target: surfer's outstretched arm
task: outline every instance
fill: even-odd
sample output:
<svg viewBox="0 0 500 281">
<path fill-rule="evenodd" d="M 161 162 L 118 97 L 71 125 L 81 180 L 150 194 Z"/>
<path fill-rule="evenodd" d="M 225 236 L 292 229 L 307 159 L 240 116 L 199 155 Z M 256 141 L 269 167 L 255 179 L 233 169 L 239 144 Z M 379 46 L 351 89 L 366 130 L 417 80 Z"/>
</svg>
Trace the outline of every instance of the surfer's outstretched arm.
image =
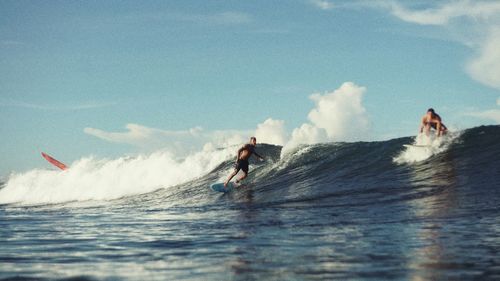
<svg viewBox="0 0 500 281">
<path fill-rule="evenodd" d="M 254 150 L 254 154 L 259 158 L 262 160 L 264 160 L 264 157 L 263 157 L 256 152 Z"/>
</svg>

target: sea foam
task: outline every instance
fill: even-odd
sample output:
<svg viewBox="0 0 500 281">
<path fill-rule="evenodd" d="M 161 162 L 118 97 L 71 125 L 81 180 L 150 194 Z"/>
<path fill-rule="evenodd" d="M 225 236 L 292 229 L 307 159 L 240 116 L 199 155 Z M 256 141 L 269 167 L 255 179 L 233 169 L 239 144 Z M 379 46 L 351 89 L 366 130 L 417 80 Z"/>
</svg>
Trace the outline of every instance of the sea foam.
<svg viewBox="0 0 500 281">
<path fill-rule="evenodd" d="M 209 147 L 192 154 L 180 160 L 170 153 L 165 151 L 160 151 L 147 155 L 141 155 L 134 157 L 123 157 L 115 159 L 99 159 L 92 157 L 88 157 L 80 159 L 71 164 L 69 169 L 64 171 L 35 169 L 24 173 L 12 174 L 5 184 L 4 188 L 0 189 L 0 204 L 16 203 L 27 204 L 50 204 L 74 201 L 99 200 L 111 200 L 123 197 L 146 193 L 162 188 L 166 188 L 181 184 L 197 178 L 206 174 L 234 155 L 234 148 L 222 149 L 214 149 Z"/>
<path fill-rule="evenodd" d="M 402 150 L 400 154 L 393 158 L 394 162 L 399 164 L 420 162 L 425 160 L 448 149 L 449 145 L 458 137 L 458 134 L 449 134 L 445 136 L 441 137 L 436 137 L 432 134 L 428 136 L 424 134 L 420 134 L 415 137 L 414 141 L 411 145 L 405 146 L 404 150 Z"/>
</svg>

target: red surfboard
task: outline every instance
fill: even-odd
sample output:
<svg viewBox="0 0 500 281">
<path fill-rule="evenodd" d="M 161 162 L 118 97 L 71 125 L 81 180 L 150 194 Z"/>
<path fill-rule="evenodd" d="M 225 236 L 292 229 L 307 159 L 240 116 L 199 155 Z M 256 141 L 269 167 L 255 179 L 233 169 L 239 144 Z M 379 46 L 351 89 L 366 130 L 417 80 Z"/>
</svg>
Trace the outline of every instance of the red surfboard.
<svg viewBox="0 0 500 281">
<path fill-rule="evenodd" d="M 61 169 L 61 170 L 65 170 L 69 168 L 64 164 L 57 160 L 53 158 L 47 154 L 43 152 L 42 151 L 42 156 L 49 162 L 55 166 Z"/>
</svg>

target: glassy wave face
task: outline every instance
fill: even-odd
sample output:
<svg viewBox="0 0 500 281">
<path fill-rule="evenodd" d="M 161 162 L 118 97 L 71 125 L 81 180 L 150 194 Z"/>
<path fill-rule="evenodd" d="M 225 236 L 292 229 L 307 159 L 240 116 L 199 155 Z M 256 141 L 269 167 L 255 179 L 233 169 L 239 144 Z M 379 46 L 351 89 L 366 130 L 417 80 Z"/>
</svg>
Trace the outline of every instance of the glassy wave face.
<svg viewBox="0 0 500 281">
<path fill-rule="evenodd" d="M 146 156 L 110 160 L 82 159 L 72 164 L 68 171 L 37 170 L 11 175 L 0 191 L 0 237 L 2 241 L 0 252 L 0 278 L 36 279 L 131 280 L 329 280 L 334 279 L 411 280 L 498 280 L 500 276 L 500 207 L 500 126 L 482 126 L 443 138 L 439 142 L 422 145 L 419 139 L 409 137 L 377 142 L 333 143 L 302 146 L 280 157 L 282 147 L 258 144 L 257 151 L 266 157 L 265 162 L 251 161 L 250 174 L 244 185 L 227 194 L 211 191 L 210 184 L 223 181 L 232 170 L 236 148 L 206 150 L 179 160 L 166 153 L 156 153 Z"/>
</svg>

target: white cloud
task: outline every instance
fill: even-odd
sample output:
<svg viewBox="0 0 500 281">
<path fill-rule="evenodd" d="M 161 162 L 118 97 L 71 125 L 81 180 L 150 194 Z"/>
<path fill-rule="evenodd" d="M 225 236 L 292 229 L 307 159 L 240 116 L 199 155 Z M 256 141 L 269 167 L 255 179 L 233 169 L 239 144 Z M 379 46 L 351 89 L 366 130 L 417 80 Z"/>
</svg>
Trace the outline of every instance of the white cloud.
<svg viewBox="0 0 500 281">
<path fill-rule="evenodd" d="M 467 113 L 466 115 L 470 116 L 487 120 L 490 120 L 496 122 L 496 124 L 500 124 L 500 109 L 492 109 L 490 110 L 480 111 Z"/>
<path fill-rule="evenodd" d="M 99 129 L 91 128 L 85 128 L 84 131 L 86 133 L 107 141 L 115 143 L 123 143 L 141 146 L 146 142 L 151 142 L 152 139 L 157 138 L 161 136 L 166 137 L 176 138 L 189 137 L 194 137 L 201 132 L 201 128 L 194 128 L 189 130 L 181 131 L 166 131 L 158 129 L 150 128 L 136 124 L 127 124 L 126 127 L 129 130 L 126 132 L 107 132 Z"/>
<path fill-rule="evenodd" d="M 262 123 L 257 125 L 257 130 L 222 130 L 206 131 L 199 127 L 192 128 L 188 130 L 181 130 L 173 131 L 147 127 L 137 124 L 127 124 L 125 132 L 110 132 L 94 128 L 88 127 L 84 129 L 85 133 L 112 143 L 126 144 L 136 146 L 142 150 L 151 151 L 162 149 L 167 150 L 173 153 L 177 156 L 182 157 L 199 150 L 204 147 L 223 148 L 242 144 L 248 142 L 250 137 L 255 134 L 259 143 L 266 143 L 280 145 L 284 145 L 286 138 L 286 134 L 284 126 L 284 121 L 269 118 Z"/>
<path fill-rule="evenodd" d="M 255 133 L 255 138 L 256 136 L 258 142 L 263 143 L 278 145 L 284 145 L 286 141 L 286 133 L 283 120 L 276 120 L 269 118 L 262 123 L 257 125 L 257 129 Z"/>
<path fill-rule="evenodd" d="M 177 131 L 168 131 L 152 128 L 150 128 L 136 124 L 126 124 L 127 132 L 108 132 L 103 130 L 92 128 L 85 128 L 83 132 L 109 142 L 133 145 L 149 152 L 157 149 L 164 148 L 179 156 L 183 156 L 194 149 L 193 143 L 202 131 L 201 128 L 194 128 L 189 130 Z"/>
<path fill-rule="evenodd" d="M 466 69 L 473 79 L 481 83 L 500 90 L 500 27 L 490 31 L 488 37 L 479 48 L 478 55 L 469 62 Z"/>
<path fill-rule="evenodd" d="M 90 127 L 84 128 L 85 133 L 109 142 L 133 145 L 147 151 L 162 149 L 167 150 L 180 158 L 203 148 L 225 148 L 246 143 L 252 135 L 256 136 L 259 143 L 265 143 L 279 145 L 284 145 L 284 152 L 302 144 L 313 144 L 332 141 L 357 141 L 369 137 L 369 120 L 362 101 L 366 89 L 351 82 L 347 82 L 335 91 L 323 94 L 314 94 L 309 97 L 315 103 L 315 107 L 308 114 L 309 122 L 303 124 L 298 128 L 294 129 L 289 140 L 284 121 L 270 118 L 257 125 L 256 130 L 226 130 L 206 131 L 199 127 L 186 130 L 171 131 L 147 127 L 137 124 L 127 124 L 125 132 L 110 132 Z"/>
<path fill-rule="evenodd" d="M 466 66 L 467 73 L 475 80 L 485 85 L 498 89 L 500 89 L 500 1 L 471 1 L 465 0 L 463 1 L 451 1 L 436 8 L 418 9 L 412 9 L 404 7 L 397 2 L 380 2 L 379 6 L 389 9 L 392 14 L 398 18 L 404 21 L 421 25 L 432 25 L 446 28 L 450 35 L 466 46 L 471 48 L 478 54 L 470 60 Z"/>
<path fill-rule="evenodd" d="M 323 10 L 330 10 L 334 8 L 335 6 L 334 4 L 329 1 L 325 0 L 310 0 L 311 3 L 317 7 Z"/>
<path fill-rule="evenodd" d="M 114 143 L 129 144 L 143 149 L 152 150 L 163 148 L 179 154 L 184 154 L 198 150 L 205 145 L 208 145 L 219 148 L 242 144 L 248 142 L 251 136 L 256 136 L 259 143 L 264 143 L 282 145 L 285 143 L 287 137 L 284 125 L 284 121 L 270 118 L 257 125 L 257 130 L 223 130 L 205 131 L 200 127 L 196 127 L 186 130 L 164 130 L 131 123 L 126 125 L 126 131 L 122 132 L 111 132 L 89 127 L 83 129 L 85 133 L 109 142 Z"/>
<path fill-rule="evenodd" d="M 482 119 L 493 121 L 497 124 L 500 124 L 500 109 L 489 109 L 491 110 L 477 111 L 472 111 L 464 114 L 467 116 L 470 116 Z M 496 101 L 496 105 L 500 107 L 500 96 Z"/>
<path fill-rule="evenodd" d="M 246 13 L 230 11 L 218 13 L 212 14 L 171 14 L 167 15 L 167 18 L 177 21 L 192 22 L 192 23 L 207 24 L 230 25 L 234 25 L 247 24 L 252 22 L 253 20 L 252 16 Z M 163 14 L 162 17 L 166 17 Z"/>
<path fill-rule="evenodd" d="M 220 148 L 224 148 L 230 146 L 239 145 L 248 142 L 250 137 L 254 133 L 250 130 L 219 130 L 211 132 L 206 132 L 204 135 L 204 143 L 209 143 L 215 147 Z"/>
<path fill-rule="evenodd" d="M 329 139 L 333 141 L 359 140 L 366 136 L 369 124 L 365 109 L 362 104 L 362 98 L 366 88 L 358 86 L 351 82 L 346 82 L 338 89 L 333 92 L 323 95 L 315 94 L 310 97 L 316 103 L 316 107 L 309 113 L 308 117 L 312 124 L 319 128 L 325 129 Z"/>
<path fill-rule="evenodd" d="M 292 149 L 300 145 L 305 144 L 314 144 L 329 141 L 325 130 L 317 127 L 311 124 L 306 123 L 297 128 L 293 130 L 291 139 L 287 142 L 283 149 L 284 152 Z"/>
<path fill-rule="evenodd" d="M 339 89 L 323 95 L 319 94 L 315 94 L 310 97 L 315 103 L 315 108 L 311 110 L 308 116 L 310 123 L 306 123 L 293 131 L 291 140 L 285 146 L 284 151 L 287 151 L 301 144 L 311 144 L 329 141 L 358 141 L 369 137 L 369 120 L 365 109 L 361 102 L 366 88 L 357 85 L 351 82 L 345 82 Z"/>
<path fill-rule="evenodd" d="M 83 110 L 94 109 L 112 106 L 118 104 L 114 102 L 82 102 L 78 104 L 70 105 L 72 104 L 40 104 L 21 101 L 13 100 L 0 100 L 0 107 L 13 107 L 33 109 L 39 110 L 56 111 L 68 111 Z"/>
<path fill-rule="evenodd" d="M 420 10 L 414 10 L 408 9 L 395 2 L 388 3 L 392 14 L 404 21 L 424 25 L 446 25 L 456 18 L 463 17 L 472 19 L 476 21 L 488 21 L 498 16 L 500 12 L 500 2 L 468 1 L 453 1 L 436 8 L 431 8 Z"/>
<path fill-rule="evenodd" d="M 249 23 L 252 21 L 252 17 L 249 15 L 245 13 L 237 12 L 224 12 L 219 14 L 218 14 L 211 17 L 211 20 L 217 23 L 222 24 L 244 24 Z"/>
</svg>

